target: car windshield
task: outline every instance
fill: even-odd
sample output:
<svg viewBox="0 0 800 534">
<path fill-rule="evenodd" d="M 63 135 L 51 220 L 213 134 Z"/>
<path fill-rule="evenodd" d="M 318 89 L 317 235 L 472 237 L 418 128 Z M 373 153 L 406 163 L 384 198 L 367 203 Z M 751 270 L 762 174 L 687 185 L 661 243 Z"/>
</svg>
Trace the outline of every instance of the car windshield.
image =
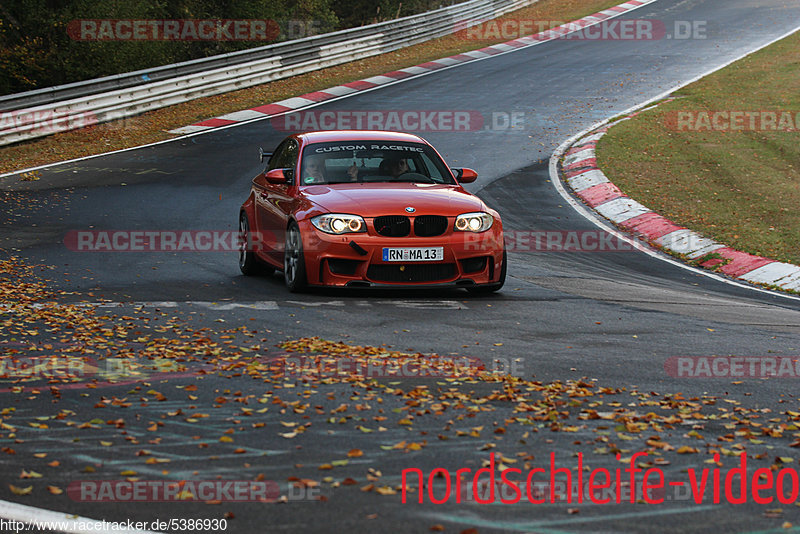
<svg viewBox="0 0 800 534">
<path fill-rule="evenodd" d="M 431 147 L 420 143 L 369 141 L 352 141 L 350 142 L 316 143 L 305 147 L 302 154 L 300 181 L 301 185 L 359 182 L 413 182 L 437 184 L 454 184 L 451 173 L 442 160 Z"/>
</svg>

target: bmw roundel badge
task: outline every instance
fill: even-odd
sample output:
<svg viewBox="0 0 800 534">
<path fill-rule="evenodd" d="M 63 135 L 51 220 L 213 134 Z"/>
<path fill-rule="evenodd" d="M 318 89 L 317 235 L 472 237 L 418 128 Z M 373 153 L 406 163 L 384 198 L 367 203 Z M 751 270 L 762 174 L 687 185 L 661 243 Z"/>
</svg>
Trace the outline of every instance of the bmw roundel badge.
<svg viewBox="0 0 800 534">
<path fill-rule="evenodd" d="M 409 213 L 413 213 L 417 210 L 413 207 L 410 206 L 405 208 L 405 211 Z"/>
</svg>

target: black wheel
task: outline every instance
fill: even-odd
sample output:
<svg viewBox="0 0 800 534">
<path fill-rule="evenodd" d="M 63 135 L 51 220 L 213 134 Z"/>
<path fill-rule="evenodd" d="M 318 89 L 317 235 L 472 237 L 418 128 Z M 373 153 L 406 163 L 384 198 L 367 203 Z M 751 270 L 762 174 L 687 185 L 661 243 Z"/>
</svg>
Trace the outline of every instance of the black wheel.
<svg viewBox="0 0 800 534">
<path fill-rule="evenodd" d="M 501 289 L 505 283 L 507 270 L 507 255 L 504 249 L 499 280 L 496 283 L 472 287 L 467 288 L 468 292 L 475 294 L 487 294 L 495 292 Z"/>
<path fill-rule="evenodd" d="M 266 265 L 259 261 L 253 249 L 253 241 L 250 235 L 250 227 L 246 212 L 241 211 L 239 221 L 239 266 L 242 273 L 248 276 L 263 274 L 270 274 L 274 272 L 274 268 Z"/>
<path fill-rule="evenodd" d="M 298 292 L 303 290 L 307 284 L 303 247 L 301 233 L 296 223 L 292 222 L 287 229 L 286 234 L 284 257 L 284 276 L 286 286 L 290 292 Z"/>
</svg>

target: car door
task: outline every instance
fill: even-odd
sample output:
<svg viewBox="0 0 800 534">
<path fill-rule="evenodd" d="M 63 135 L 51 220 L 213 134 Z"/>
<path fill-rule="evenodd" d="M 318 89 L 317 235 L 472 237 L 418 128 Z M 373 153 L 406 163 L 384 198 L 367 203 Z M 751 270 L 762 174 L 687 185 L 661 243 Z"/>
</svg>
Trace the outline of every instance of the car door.
<svg viewBox="0 0 800 534">
<path fill-rule="evenodd" d="M 289 215 L 296 203 L 293 197 L 296 188 L 293 184 L 295 179 L 299 149 L 299 143 L 294 139 L 290 138 L 281 143 L 269 161 L 267 170 L 284 169 L 289 179 L 286 184 L 268 184 L 257 196 L 258 212 L 260 217 L 258 223 L 269 255 L 279 263 L 283 261 L 283 255 L 286 227 Z"/>
</svg>

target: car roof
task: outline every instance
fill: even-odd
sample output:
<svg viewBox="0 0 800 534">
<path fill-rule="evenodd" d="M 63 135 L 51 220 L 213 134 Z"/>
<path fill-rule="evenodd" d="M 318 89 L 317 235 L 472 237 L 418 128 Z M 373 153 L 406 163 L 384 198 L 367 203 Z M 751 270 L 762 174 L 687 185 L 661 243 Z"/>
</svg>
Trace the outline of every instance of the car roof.
<svg viewBox="0 0 800 534">
<path fill-rule="evenodd" d="M 414 142 L 428 144 L 425 140 L 415 135 L 401 132 L 368 130 L 335 130 L 331 131 L 317 131 L 298 134 L 298 138 L 302 139 L 304 144 L 325 142 L 360 141 Z"/>
</svg>

